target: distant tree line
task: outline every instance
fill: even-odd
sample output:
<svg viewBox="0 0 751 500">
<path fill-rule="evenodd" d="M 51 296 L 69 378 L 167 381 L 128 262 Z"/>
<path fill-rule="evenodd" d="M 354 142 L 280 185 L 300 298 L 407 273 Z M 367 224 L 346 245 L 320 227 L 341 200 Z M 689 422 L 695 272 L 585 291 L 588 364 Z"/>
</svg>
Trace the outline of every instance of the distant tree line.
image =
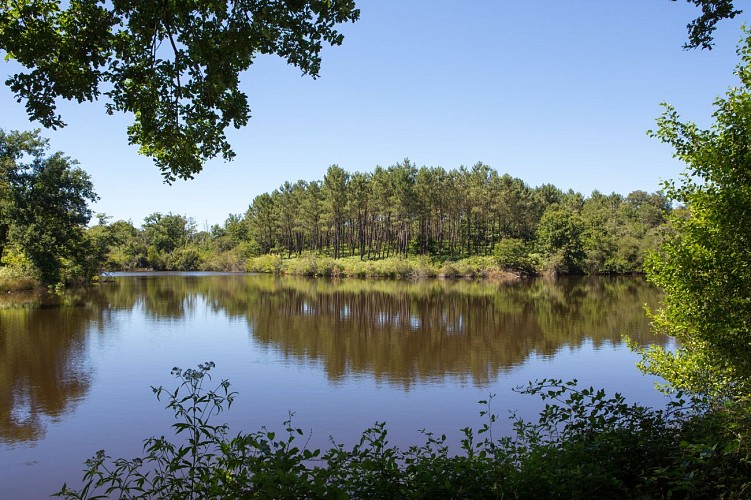
<svg viewBox="0 0 751 500">
<path fill-rule="evenodd" d="M 182 215 L 155 213 L 146 218 L 140 230 L 124 220 L 110 224 L 105 220 L 91 230 L 110 242 L 106 267 L 113 270 L 147 268 L 166 270 L 244 270 L 247 258 L 271 253 L 287 258 L 313 253 L 334 258 L 354 257 L 367 261 L 395 257 L 427 256 L 440 262 L 476 256 L 495 256 L 502 267 L 529 272 L 544 271 L 573 274 L 626 273 L 641 272 L 645 253 L 656 245 L 672 207 L 663 194 L 635 191 L 625 197 L 615 193 L 607 195 L 595 191 L 588 197 L 570 190 L 565 192 L 550 184 L 532 188 L 520 179 L 501 174 L 483 163 L 451 170 L 438 167 L 418 167 L 406 160 L 387 168 L 377 167 L 371 172 L 347 172 L 334 164 L 320 181 L 285 183 L 276 190 L 255 197 L 244 215 L 231 214 L 224 223 L 199 232 L 193 219 Z"/>
</svg>

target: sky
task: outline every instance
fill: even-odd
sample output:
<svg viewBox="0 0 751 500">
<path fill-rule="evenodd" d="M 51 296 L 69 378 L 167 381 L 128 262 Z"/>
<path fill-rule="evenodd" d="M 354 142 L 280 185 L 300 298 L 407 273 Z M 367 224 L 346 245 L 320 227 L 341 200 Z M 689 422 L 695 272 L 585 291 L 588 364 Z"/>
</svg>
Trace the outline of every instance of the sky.
<svg viewBox="0 0 751 500">
<path fill-rule="evenodd" d="M 261 55 L 243 76 L 241 89 L 247 93 L 253 115 L 247 127 L 227 133 L 237 157 L 231 163 L 212 159 L 194 179 L 166 185 L 153 161 L 128 144 L 126 128 L 132 121 L 128 115 L 107 116 L 102 102 L 78 104 L 62 101 L 58 108 L 68 126 L 57 131 L 43 130 L 53 151 L 63 151 L 89 173 L 100 199 L 92 208 L 113 218 L 131 221 L 138 227 L 151 212 L 182 214 L 194 218 L 200 230 L 224 222 L 230 213 L 244 213 L 256 195 L 277 189 L 284 182 L 321 180 L 330 165 L 336 164 L 348 171 L 371 171 L 378 165 L 387 167 L 408 158 L 418 166 L 441 166 L 448 170 L 481 162 L 535 186 L 546 183 L 588 194 L 595 190 L 625 194 L 635 190 L 658 191 L 661 181 L 676 178 L 683 169 L 668 146 L 647 136 L 665 101 L 675 106 L 683 118 L 705 127 L 711 125 L 712 101 L 737 82 L 732 72 L 737 63 L 736 49 L 745 15 L 719 24 L 714 51 L 682 50 L 687 37 L 686 26 L 700 11 L 685 1 L 627 0 L 596 2 L 590 0 L 456 1 L 359 0 L 360 21 L 340 27 L 345 36 L 343 45 L 324 49 L 320 78 L 314 80 L 278 58 Z M 0 84 L 0 127 L 8 131 L 38 128 L 7 88 Z M 0 62 L 2 80 L 17 70 L 11 63 Z"/>
</svg>

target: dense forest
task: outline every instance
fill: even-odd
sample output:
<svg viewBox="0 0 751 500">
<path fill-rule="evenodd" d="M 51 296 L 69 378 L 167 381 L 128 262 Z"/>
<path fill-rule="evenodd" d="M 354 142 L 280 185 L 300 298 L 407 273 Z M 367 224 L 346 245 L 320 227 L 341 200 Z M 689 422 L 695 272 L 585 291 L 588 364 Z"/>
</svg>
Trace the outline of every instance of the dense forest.
<svg viewBox="0 0 751 500">
<path fill-rule="evenodd" d="M 635 191 L 628 195 L 593 193 L 588 197 L 573 191 L 565 192 L 549 183 L 532 188 L 521 179 L 502 174 L 482 163 L 450 170 L 439 167 L 418 167 L 406 160 L 387 168 L 377 167 L 371 172 L 348 172 L 335 165 L 330 167 L 322 180 L 287 182 L 274 191 L 256 196 L 245 213 L 229 215 L 224 224 L 198 230 L 195 220 L 183 215 L 154 213 L 145 219 L 140 229 L 125 221 L 111 222 L 100 216 L 100 224 L 89 229 L 90 235 L 106 248 L 106 270 L 152 269 L 159 270 L 244 270 L 255 267 L 247 260 L 270 253 L 286 259 L 313 254 L 339 260 L 345 256 L 364 261 L 425 256 L 436 262 L 454 261 L 477 256 L 490 256 L 504 269 L 530 274 L 545 271 L 568 274 L 641 273 L 645 252 L 655 246 L 672 207 L 663 194 Z"/>
</svg>

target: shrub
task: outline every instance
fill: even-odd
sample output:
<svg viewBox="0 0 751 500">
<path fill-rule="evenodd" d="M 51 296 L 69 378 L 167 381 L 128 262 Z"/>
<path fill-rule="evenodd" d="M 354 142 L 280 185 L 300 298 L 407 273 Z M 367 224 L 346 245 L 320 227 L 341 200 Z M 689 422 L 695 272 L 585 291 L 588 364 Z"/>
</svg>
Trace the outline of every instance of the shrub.
<svg viewBox="0 0 751 500">
<path fill-rule="evenodd" d="M 506 238 L 497 243 L 494 248 L 494 255 L 500 268 L 507 271 L 517 272 L 523 275 L 533 275 L 538 273 L 530 256 L 530 249 L 526 242 L 520 239 L 514 238 Z"/>
<path fill-rule="evenodd" d="M 432 278 L 438 276 L 438 269 L 433 264 L 430 258 L 425 256 L 420 256 L 411 260 L 412 266 L 411 274 L 413 278 L 421 279 L 426 278 Z"/>
<path fill-rule="evenodd" d="M 201 267 L 201 258 L 197 249 L 188 247 L 177 249 L 166 255 L 165 264 L 167 269 L 172 270 L 187 271 L 196 270 Z"/>
<path fill-rule="evenodd" d="M 208 251 L 201 259 L 200 270 L 205 271 L 217 271 L 240 272 L 245 270 L 247 257 L 242 254 L 237 248 L 226 251 L 213 253 Z"/>
<path fill-rule="evenodd" d="M 317 266 L 316 257 L 312 254 L 307 254 L 301 257 L 283 260 L 281 271 L 290 274 L 308 276 L 317 276 Z"/>
<path fill-rule="evenodd" d="M 246 266 L 246 270 L 249 272 L 259 272 L 279 274 L 282 270 L 282 258 L 277 254 L 267 254 L 248 259 Z"/>
<path fill-rule="evenodd" d="M 457 268 L 451 260 L 444 262 L 439 271 L 439 276 L 450 278 L 451 277 L 456 277 L 460 276 Z"/>
<path fill-rule="evenodd" d="M 165 398 L 177 421 L 172 426 L 182 444 L 175 444 L 163 437 L 146 439 L 143 458 L 111 460 L 102 450 L 87 462 L 81 490 L 73 490 L 66 485 L 55 495 L 65 498 L 93 498 L 97 495 L 148 498 L 392 498 L 578 498 L 743 497 L 751 485 L 750 451 L 747 442 L 751 418 L 747 408 L 711 408 L 699 401 L 689 404 L 678 398 L 662 411 L 627 403 L 621 395 L 609 397 L 601 390 L 577 387 L 575 381 L 542 380 L 518 391 L 540 397 L 547 403 L 536 421 L 514 420 L 514 436 L 495 438 L 492 431 L 497 418 L 490 410 L 492 398 L 482 402 L 485 422 L 479 429 L 463 428 L 460 454 L 451 454 L 445 438 L 422 430 L 425 443 L 402 451 L 389 444 L 386 423 L 378 423 L 364 431 L 358 443 L 349 449 L 338 443 L 323 453 L 296 444 L 303 431 L 292 426 L 292 413 L 280 434 L 267 429 L 229 439 L 227 425 L 215 425 L 210 420 L 230 406 L 236 396 L 225 379 L 208 391 L 203 387 L 214 364 L 210 362 L 188 370 L 172 369 L 180 382 L 178 389 L 152 388 L 158 399 Z"/>
<path fill-rule="evenodd" d="M 501 271 L 493 257 L 485 256 L 475 256 L 455 261 L 445 261 L 439 271 L 439 275 L 445 277 L 455 277 L 478 278 L 495 277 L 499 275 Z"/>
<path fill-rule="evenodd" d="M 0 292 L 4 293 L 8 292 L 30 290 L 42 287 L 41 281 L 35 276 L 27 270 L 16 267 L 5 266 L 5 267 L 0 268 Z"/>
</svg>

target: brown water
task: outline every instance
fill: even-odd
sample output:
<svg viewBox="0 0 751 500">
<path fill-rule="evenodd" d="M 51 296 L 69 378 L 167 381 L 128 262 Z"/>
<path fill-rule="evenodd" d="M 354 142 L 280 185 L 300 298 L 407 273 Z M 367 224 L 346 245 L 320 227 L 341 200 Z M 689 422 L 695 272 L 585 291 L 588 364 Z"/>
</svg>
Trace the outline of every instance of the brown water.
<svg viewBox="0 0 751 500">
<path fill-rule="evenodd" d="M 509 409 L 529 418 L 541 407 L 539 401 L 513 393 L 511 388 L 540 377 L 576 378 L 588 385 L 602 386 L 649 405 L 663 402 L 651 387 L 654 382 L 633 368 L 637 357 L 625 346 L 624 334 L 644 345 L 666 340 L 651 336 L 643 306 L 656 307 L 659 292 L 640 278 L 595 278 L 524 281 L 509 283 L 434 280 L 419 282 L 310 279 L 259 275 L 153 273 L 121 276 L 92 290 L 67 292 L 60 297 L 45 294 L 0 297 L 0 498 L 39 498 L 57 490 L 65 482 L 79 484 L 83 461 L 103 447 L 112 456 L 136 456 L 146 436 L 166 433 L 172 420 L 149 390 L 151 385 L 175 386 L 169 373 L 172 366 L 191 367 L 208 360 L 216 362 L 216 378 L 229 378 L 240 397 L 224 419 L 236 431 L 278 426 L 294 410 L 296 424 L 311 431 L 310 447 L 326 447 L 330 436 L 350 445 L 373 421 L 388 421 L 391 443 L 403 446 L 419 442 L 419 428 L 457 437 L 459 427 L 479 425 L 477 401 L 495 393 L 493 410 L 501 416 L 500 431 L 509 430 L 505 417 Z"/>
</svg>

